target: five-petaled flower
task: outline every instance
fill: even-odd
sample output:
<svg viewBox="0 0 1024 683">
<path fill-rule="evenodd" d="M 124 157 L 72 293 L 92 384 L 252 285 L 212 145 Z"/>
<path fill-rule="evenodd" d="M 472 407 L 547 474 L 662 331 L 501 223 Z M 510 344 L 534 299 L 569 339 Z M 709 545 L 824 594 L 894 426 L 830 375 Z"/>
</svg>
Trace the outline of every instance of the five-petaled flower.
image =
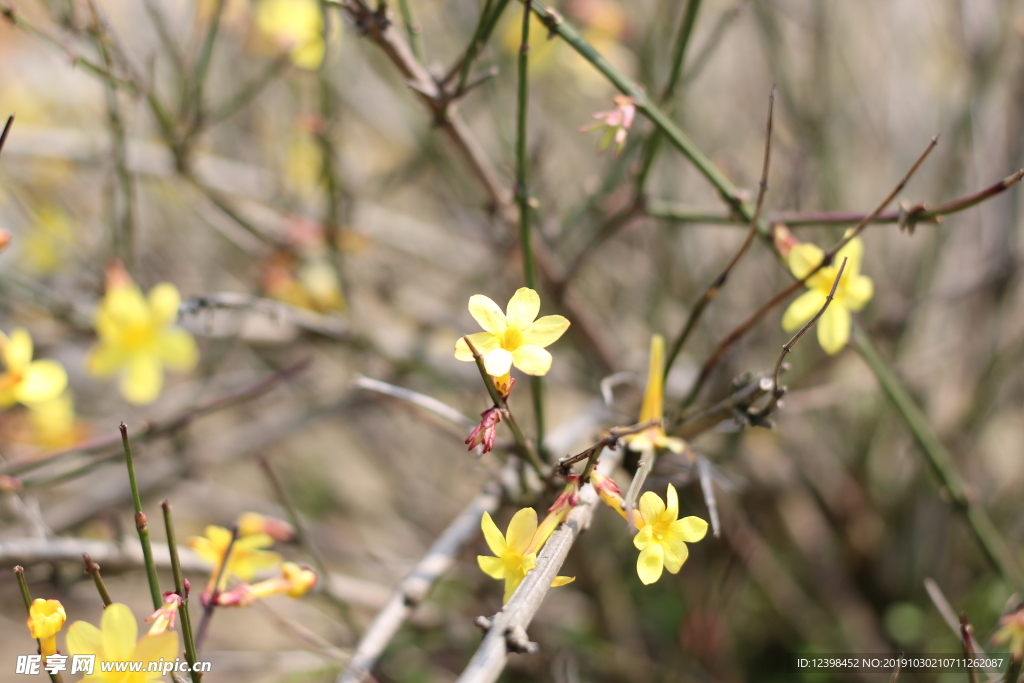
<svg viewBox="0 0 1024 683">
<path fill-rule="evenodd" d="M 13 331 L 9 337 L 0 332 L 0 357 L 5 368 L 0 377 L 0 408 L 7 408 L 19 403 L 31 406 L 55 398 L 63 392 L 67 384 L 67 375 L 62 364 L 53 360 L 32 360 L 33 352 L 33 343 L 30 335 L 24 328 L 18 328 Z"/>
<path fill-rule="evenodd" d="M 622 437 L 630 450 L 648 454 L 659 448 L 678 453 L 684 450 L 684 442 L 680 439 L 667 436 L 662 426 L 664 391 L 663 373 L 664 339 L 660 335 L 654 334 L 651 340 L 648 376 L 645 392 L 637 424 L 654 423 L 638 433 Z"/>
<path fill-rule="evenodd" d="M 56 636 L 66 621 L 66 613 L 61 603 L 56 600 L 35 599 L 30 605 L 27 625 L 32 637 L 38 639 L 40 643 L 40 653 L 44 658 L 57 653 Z"/>
<path fill-rule="evenodd" d="M 136 404 L 148 404 L 156 399 L 163 386 L 163 367 L 178 371 L 188 371 L 194 367 L 198 359 L 196 344 L 191 334 L 175 325 L 180 301 L 178 290 L 169 283 L 157 284 L 146 297 L 130 279 L 109 278 L 107 292 L 97 309 L 94 322 L 100 342 L 91 352 L 88 359 L 88 372 L 101 378 L 121 372 L 121 393 L 129 401 Z"/>
<path fill-rule="evenodd" d="M 825 303 L 842 263 L 846 258 L 846 264 L 832 302 L 817 322 L 817 338 L 824 351 L 831 355 L 838 353 L 848 343 L 851 327 L 850 311 L 859 311 L 873 296 L 873 284 L 870 278 L 860 274 L 863 251 L 863 244 L 859 238 L 853 238 L 836 255 L 832 264 L 821 268 L 807 279 L 805 283 L 809 290 L 793 301 L 783 315 L 782 326 L 788 333 L 797 330 L 815 315 Z M 804 279 L 824 261 L 824 254 L 820 248 L 810 243 L 801 243 L 791 247 L 787 261 L 792 274 L 799 279 Z"/>
<path fill-rule="evenodd" d="M 177 632 L 170 631 L 138 638 L 138 625 L 135 617 L 125 604 L 113 603 L 106 607 L 102 615 L 100 628 L 83 621 L 76 621 L 70 626 L 67 636 L 68 651 L 73 655 L 93 655 L 97 659 L 94 669 L 95 673 L 84 677 L 80 683 L 142 683 L 160 678 L 164 675 L 162 671 L 148 671 L 145 665 L 141 671 L 104 671 L 103 662 L 120 662 L 129 661 L 156 662 L 160 660 L 173 662 L 179 655 Z"/>
<path fill-rule="evenodd" d="M 489 514 L 485 512 L 480 523 L 486 542 L 495 556 L 478 556 L 477 560 L 482 571 L 493 578 L 504 580 L 504 590 L 503 603 L 507 603 L 528 572 L 533 569 L 536 563 L 537 553 L 547 537 L 538 538 L 538 527 L 537 514 L 533 508 L 526 508 L 518 511 L 511 520 L 506 535 L 502 535 Z M 573 581 L 572 577 L 556 577 L 551 586 L 561 586 Z"/>
<path fill-rule="evenodd" d="M 545 348 L 560 338 L 571 323 L 561 315 L 550 315 L 536 319 L 540 309 L 540 298 L 534 290 L 527 288 L 519 288 L 508 303 L 507 314 L 502 312 L 495 302 L 483 295 L 473 295 L 469 301 L 469 311 L 485 331 L 468 335 L 468 339 L 483 359 L 487 373 L 496 377 L 503 377 L 514 366 L 528 375 L 541 376 L 547 374 L 552 362 L 552 356 Z M 455 357 L 462 361 L 474 361 L 474 356 L 465 339 L 459 338 L 455 348 Z"/>
<path fill-rule="evenodd" d="M 614 143 L 615 147 L 614 154 L 617 158 L 624 147 L 628 133 L 634 120 L 636 111 L 636 102 L 628 96 L 620 95 L 614 98 L 616 109 L 590 114 L 595 122 L 580 128 L 578 132 L 589 132 L 603 128 L 604 132 L 598 144 L 598 152 L 603 153 Z"/>
<path fill-rule="evenodd" d="M 634 538 L 634 546 L 641 551 L 637 562 L 638 577 L 646 586 L 660 579 L 664 568 L 674 574 L 679 572 L 688 555 L 687 543 L 694 543 L 704 538 L 708 525 L 704 520 L 694 516 L 678 519 L 678 497 L 674 486 L 669 484 L 667 490 L 667 505 L 656 493 L 648 491 L 641 497 L 638 510 L 633 510 L 634 522 L 639 531 Z"/>
<path fill-rule="evenodd" d="M 238 536 L 232 544 L 232 531 L 219 526 L 210 525 L 205 528 L 205 537 L 191 537 L 186 543 L 202 558 L 213 565 L 210 578 L 202 596 L 203 604 L 209 602 L 215 591 L 223 591 L 230 577 L 234 576 L 245 582 L 251 581 L 259 570 L 277 565 L 282 559 L 278 553 L 262 549 L 273 545 L 274 539 L 266 533 L 258 533 L 246 536 Z M 219 571 L 230 546 L 230 554 L 223 572 Z M 219 574 L 221 578 L 219 584 L 214 585 Z"/>
</svg>

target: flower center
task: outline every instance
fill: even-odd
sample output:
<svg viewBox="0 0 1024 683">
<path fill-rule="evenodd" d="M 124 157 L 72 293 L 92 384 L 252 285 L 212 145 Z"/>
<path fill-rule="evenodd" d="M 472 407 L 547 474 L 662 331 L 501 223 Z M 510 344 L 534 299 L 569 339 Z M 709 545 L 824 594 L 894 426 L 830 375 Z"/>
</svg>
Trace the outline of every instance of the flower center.
<svg viewBox="0 0 1024 683">
<path fill-rule="evenodd" d="M 136 324 L 124 328 L 121 337 L 121 342 L 123 346 L 131 350 L 138 350 L 151 345 L 154 338 L 154 330 L 152 326 L 145 324 Z"/>
<path fill-rule="evenodd" d="M 513 351 L 519 348 L 523 343 L 523 339 L 521 330 L 511 326 L 506 329 L 502 335 L 500 343 L 501 347 L 502 348 L 508 351 Z"/>
</svg>

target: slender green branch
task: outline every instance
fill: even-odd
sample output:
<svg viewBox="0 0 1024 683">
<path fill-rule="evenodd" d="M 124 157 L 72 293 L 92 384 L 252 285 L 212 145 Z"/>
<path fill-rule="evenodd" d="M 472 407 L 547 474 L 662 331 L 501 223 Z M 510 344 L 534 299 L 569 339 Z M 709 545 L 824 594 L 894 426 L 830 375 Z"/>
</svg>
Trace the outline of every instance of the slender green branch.
<svg viewBox="0 0 1024 683">
<path fill-rule="evenodd" d="M 178 552 L 170 502 L 165 499 L 161 504 L 162 508 L 173 577 L 175 585 L 175 590 L 182 600 L 179 610 L 184 647 L 186 658 L 189 663 L 192 683 L 201 683 L 201 674 L 192 670 L 197 659 L 197 655 L 189 608 L 189 594 L 184 585 L 184 577 L 182 572 Z"/>
<path fill-rule="evenodd" d="M 93 561 L 91 557 L 88 553 L 83 553 L 82 556 L 85 570 L 91 577 L 105 607 L 110 605 L 113 601 L 106 587 L 100 572 L 101 566 Z"/>
<path fill-rule="evenodd" d="M 942 485 L 951 503 L 964 514 L 967 522 L 989 560 L 1008 586 L 1018 591 L 1024 588 L 1024 578 L 1018 565 L 1009 552 L 999 532 L 985 510 L 970 495 L 964 482 L 955 467 L 952 457 L 922 411 L 899 378 L 864 331 L 855 326 L 853 330 L 853 339 L 855 348 L 876 376 L 883 390 L 901 415 L 916 438 L 934 473 Z"/>
<path fill-rule="evenodd" d="M 203 109 L 203 93 L 216 40 L 226 0 L 216 0 L 210 20 L 210 24 L 205 35 L 195 67 L 192 75 L 186 109 L 190 116 L 190 125 L 189 130 L 193 132 L 199 129 L 202 123 Z"/>
<path fill-rule="evenodd" d="M 406 30 L 410 47 L 417 60 L 422 61 L 424 57 L 421 28 L 415 20 L 412 11 L 409 0 L 398 0 L 399 8 Z M 323 4 L 322 7 L 327 8 Z"/>
<path fill-rule="evenodd" d="M 486 0 L 472 40 L 461 57 L 454 65 L 442 81 L 446 86 L 457 73 L 459 78 L 455 93 L 461 93 L 465 91 L 471 68 L 480 51 L 488 41 L 500 17 L 509 3 L 509 0 L 496 0 L 497 5 L 492 7 L 495 0 Z"/>
<path fill-rule="evenodd" d="M 156 567 L 153 555 L 146 516 L 143 511 L 126 426 L 123 422 L 119 424 L 135 511 L 135 521 L 142 548 L 148 581 L 155 610 L 159 609 L 163 604 Z"/>
<path fill-rule="evenodd" d="M 13 570 L 15 574 L 27 613 L 31 614 L 31 609 L 32 599 L 28 585 L 24 575 L 24 569 L 20 566 L 16 566 Z M 58 672 L 49 674 L 52 683 L 63 683 L 62 675 Z M 40 654 L 42 651 L 42 643 L 37 639 Z"/>
</svg>

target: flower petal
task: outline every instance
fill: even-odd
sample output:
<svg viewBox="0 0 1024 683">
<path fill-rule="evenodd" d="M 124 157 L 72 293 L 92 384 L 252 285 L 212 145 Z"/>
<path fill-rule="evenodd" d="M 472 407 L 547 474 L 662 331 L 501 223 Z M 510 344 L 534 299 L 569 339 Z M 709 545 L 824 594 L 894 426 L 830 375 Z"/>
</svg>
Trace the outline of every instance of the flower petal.
<svg viewBox="0 0 1024 683">
<path fill-rule="evenodd" d="M 788 259 L 788 265 L 792 273 L 796 278 L 801 280 L 808 276 L 824 259 L 824 252 L 817 246 L 811 243 L 800 243 L 791 248 Z"/>
<path fill-rule="evenodd" d="M 695 516 L 688 516 L 680 520 L 675 521 L 670 528 L 670 534 L 677 536 L 683 541 L 689 543 L 694 543 L 700 541 L 705 537 L 708 527 L 708 523 L 704 520 Z"/>
<path fill-rule="evenodd" d="M 498 557 L 482 556 L 477 556 L 478 565 L 483 572 L 494 579 L 504 579 L 506 568 L 504 561 Z"/>
<path fill-rule="evenodd" d="M 508 546 L 504 537 L 493 521 L 489 513 L 484 512 L 481 522 L 481 527 L 488 546 L 493 553 L 500 558 L 507 550 Z"/>
<path fill-rule="evenodd" d="M 509 550 L 519 555 L 524 555 L 529 547 L 538 527 L 538 519 L 536 511 L 532 508 L 525 508 L 520 510 L 515 514 L 510 522 L 506 536 L 507 545 Z"/>
<path fill-rule="evenodd" d="M 483 295 L 475 295 L 470 298 L 468 307 L 471 314 L 484 330 L 496 335 L 502 334 L 507 326 L 505 315 L 494 301 Z"/>
<path fill-rule="evenodd" d="M 845 257 L 847 260 L 843 279 L 852 278 L 860 273 L 861 266 L 864 248 L 862 240 L 858 237 L 855 237 L 837 253 L 833 263 L 837 269 L 842 263 Z"/>
<path fill-rule="evenodd" d="M 653 525 L 646 525 L 638 531 L 633 540 L 634 546 L 639 550 L 643 550 L 652 542 L 653 536 Z"/>
<path fill-rule="evenodd" d="M 551 587 L 558 587 L 566 585 L 573 582 L 576 577 L 557 576 L 551 583 Z"/>
<path fill-rule="evenodd" d="M 826 310 L 817 323 L 817 335 L 820 345 L 827 354 L 834 355 L 844 348 L 849 340 L 851 325 L 850 314 L 846 308 L 834 301 Z"/>
<path fill-rule="evenodd" d="M 663 515 L 666 519 L 666 521 L 673 522 L 677 520 L 678 516 L 679 503 L 677 491 L 673 485 L 670 482 L 667 487 L 666 506 L 666 510 Z"/>
<path fill-rule="evenodd" d="M 102 636 L 100 629 L 89 623 L 82 621 L 76 621 L 69 627 L 66 638 L 68 652 L 72 655 L 86 655 L 103 656 Z"/>
<path fill-rule="evenodd" d="M 163 370 L 159 359 L 153 355 L 137 355 L 130 360 L 127 368 L 121 379 L 121 392 L 125 399 L 134 404 L 141 405 L 152 403 L 159 395 L 162 388 L 163 376 Z"/>
<path fill-rule="evenodd" d="M 552 363 L 552 357 L 550 353 L 544 349 L 538 346 L 528 345 L 523 345 L 511 353 L 512 364 L 520 370 L 529 375 L 536 376 L 544 376 L 549 370 Z"/>
<path fill-rule="evenodd" d="M 41 360 L 30 363 L 22 380 L 15 389 L 15 395 L 18 401 L 25 404 L 31 404 L 45 401 L 55 398 L 63 392 L 67 385 L 67 375 L 65 369 L 59 362 L 52 360 Z"/>
<path fill-rule="evenodd" d="M 663 400 L 664 338 L 660 335 L 656 334 L 651 337 L 647 381 L 639 416 L 638 422 L 661 421 L 663 417 Z M 661 431 L 660 427 L 655 431 Z"/>
<path fill-rule="evenodd" d="M 522 332 L 522 338 L 523 344 L 537 346 L 543 348 L 558 340 L 570 326 L 570 322 L 561 315 L 550 315 L 543 317 L 528 325 Z"/>
<path fill-rule="evenodd" d="M 540 298 L 536 291 L 526 287 L 518 289 L 509 301 L 507 308 L 507 322 L 508 326 L 523 330 L 529 326 L 535 321 L 540 309 Z"/>
<path fill-rule="evenodd" d="M 661 544 L 657 543 L 652 543 L 640 552 L 637 562 L 637 571 L 642 584 L 649 585 L 656 582 L 662 574 L 664 566 L 664 550 Z"/>
<path fill-rule="evenodd" d="M 163 332 L 157 340 L 157 352 L 160 358 L 169 369 L 186 372 L 194 368 L 198 360 L 198 350 L 193 336 L 184 329 L 174 327 Z"/>
<path fill-rule="evenodd" d="M 508 373 L 513 363 L 513 354 L 502 348 L 497 348 L 484 355 L 484 363 L 486 371 L 493 376 L 502 376 Z"/>
<path fill-rule="evenodd" d="M 665 568 L 672 574 L 678 573 L 688 556 L 688 550 L 686 544 L 681 538 L 672 535 L 668 535 L 663 543 Z"/>
<path fill-rule="evenodd" d="M 119 327 L 135 325 L 146 325 L 149 321 L 149 305 L 136 285 L 132 284 L 117 287 L 109 291 L 101 303 L 96 322 L 98 331 L 103 334 L 104 330 L 100 328 L 100 317 L 104 318 L 104 326 L 113 325 Z"/>
<path fill-rule="evenodd" d="M 485 355 L 499 348 L 499 340 L 495 335 L 489 332 L 481 332 L 468 335 L 469 340 L 481 355 Z M 474 355 L 463 337 L 461 337 L 456 341 L 455 350 L 455 358 L 461 361 L 474 361 Z"/>
<path fill-rule="evenodd" d="M 811 289 L 800 296 L 791 303 L 783 315 L 782 326 L 785 331 L 792 332 L 798 329 L 813 317 L 824 304 L 827 297 L 826 294 L 817 289 Z"/>
<path fill-rule="evenodd" d="M 844 276 L 842 304 L 850 310 L 857 311 L 861 309 L 873 296 L 873 283 L 871 279 L 863 275 L 858 275 L 849 279 Z"/>
<path fill-rule="evenodd" d="M 101 620 L 102 642 L 104 658 L 109 661 L 123 661 L 132 660 L 138 635 L 136 618 L 125 604 L 113 603 L 105 608 Z"/>
<path fill-rule="evenodd" d="M 517 572 L 513 574 L 505 576 L 505 583 L 503 599 L 503 605 L 507 603 L 514 593 L 525 577 L 525 573 L 521 572 Z"/>
<path fill-rule="evenodd" d="M 654 492 L 648 491 L 641 496 L 639 503 L 639 508 L 642 519 L 648 524 L 652 524 L 658 521 L 662 513 L 666 511 L 666 506 L 663 500 Z"/>
<path fill-rule="evenodd" d="M 16 328 L 2 346 L 4 365 L 9 372 L 23 372 L 30 363 L 33 355 L 33 344 L 30 334 L 23 328 Z"/>
<path fill-rule="evenodd" d="M 126 359 L 122 351 L 114 345 L 101 342 L 101 343 L 92 348 L 87 359 L 87 372 L 91 375 L 99 377 L 107 377 L 113 374 L 124 365 Z"/>
<path fill-rule="evenodd" d="M 177 320 L 178 312 L 181 301 L 180 294 L 174 285 L 165 282 L 157 285 L 149 291 L 148 298 L 152 323 L 158 327 L 163 327 Z"/>
<path fill-rule="evenodd" d="M 173 662 L 179 654 L 178 643 L 178 634 L 174 631 L 167 631 L 158 635 L 147 635 L 139 640 L 134 650 L 133 659 L 137 661 L 147 662 L 169 661 Z"/>
</svg>

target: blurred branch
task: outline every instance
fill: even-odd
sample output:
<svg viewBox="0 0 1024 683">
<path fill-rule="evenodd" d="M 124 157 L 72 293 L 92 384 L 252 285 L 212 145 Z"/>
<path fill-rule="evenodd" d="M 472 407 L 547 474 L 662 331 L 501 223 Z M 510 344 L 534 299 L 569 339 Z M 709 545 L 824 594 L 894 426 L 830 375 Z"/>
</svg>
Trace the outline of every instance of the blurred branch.
<svg viewBox="0 0 1024 683">
<path fill-rule="evenodd" d="M 204 310 L 230 310 L 259 313 L 273 320 L 291 323 L 309 332 L 333 339 L 348 339 L 350 332 L 347 321 L 339 317 L 324 315 L 279 301 L 237 292 L 219 292 L 191 297 L 181 303 L 179 313 L 182 317 L 200 314 Z"/>
<path fill-rule="evenodd" d="M 398 386 L 364 376 L 358 376 L 350 383 L 352 388 L 359 389 L 397 398 L 432 414 L 437 415 L 461 429 L 471 429 L 476 426 L 475 422 L 465 416 L 460 412 L 435 398 Z"/>
<path fill-rule="evenodd" d="M 960 623 L 955 612 L 935 580 L 928 576 L 923 582 L 925 589 L 942 618 L 949 628 L 959 637 L 962 633 Z M 974 637 L 973 632 L 968 635 L 975 655 L 986 657 L 985 651 Z M 988 678 L 991 683 L 998 683 L 999 677 L 988 671 Z"/>
<path fill-rule="evenodd" d="M 1024 588 L 1024 578 L 1016 561 L 1010 554 L 999 532 L 985 511 L 968 492 L 965 483 L 956 469 L 951 456 L 921 410 L 914 401 L 906 388 L 885 360 L 868 335 L 855 325 L 853 331 L 854 346 L 876 376 L 882 388 L 911 429 L 949 501 L 961 512 L 992 565 L 1010 588 L 1018 591 Z"/>
<path fill-rule="evenodd" d="M 0 152 L 1 154 L 5 145 L 14 121 L 16 115 L 10 114 L 4 126 L 2 133 L 0 133 Z"/>
</svg>

